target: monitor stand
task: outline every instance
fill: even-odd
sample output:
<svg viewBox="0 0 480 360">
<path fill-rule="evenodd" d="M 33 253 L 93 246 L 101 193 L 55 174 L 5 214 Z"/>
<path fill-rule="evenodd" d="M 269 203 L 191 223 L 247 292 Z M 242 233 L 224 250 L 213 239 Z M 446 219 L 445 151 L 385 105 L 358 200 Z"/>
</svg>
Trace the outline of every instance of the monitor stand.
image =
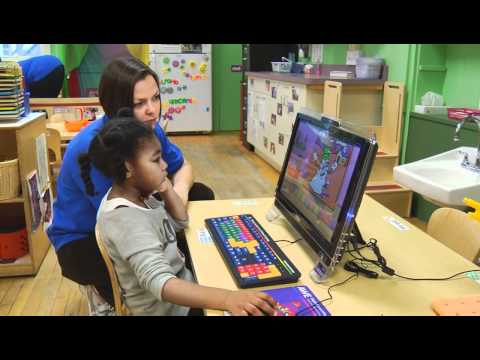
<svg viewBox="0 0 480 360">
<path fill-rule="evenodd" d="M 312 280 L 316 283 L 322 283 L 326 281 L 330 276 L 333 272 L 334 268 L 331 265 L 327 266 L 321 259 L 314 268 L 309 274 Z M 363 238 L 355 220 L 353 226 L 351 233 L 346 236 L 348 240 L 356 249 L 360 245 L 365 245 L 366 243 Z M 334 259 L 329 261 L 336 261 Z M 343 258 L 343 253 L 341 255 Z"/>
</svg>

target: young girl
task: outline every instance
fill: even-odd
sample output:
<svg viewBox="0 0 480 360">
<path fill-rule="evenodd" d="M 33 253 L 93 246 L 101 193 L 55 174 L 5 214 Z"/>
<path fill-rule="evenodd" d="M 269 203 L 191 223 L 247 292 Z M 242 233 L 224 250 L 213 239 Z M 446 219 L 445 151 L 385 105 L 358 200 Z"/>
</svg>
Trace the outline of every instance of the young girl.
<svg viewBox="0 0 480 360">
<path fill-rule="evenodd" d="M 183 254 L 177 247 L 175 232 L 186 227 L 188 222 L 188 216 L 185 204 L 174 190 L 166 171 L 167 166 L 161 155 L 161 145 L 151 128 L 131 117 L 119 117 L 110 121 L 92 141 L 87 154 L 79 156 L 80 171 L 88 194 L 94 195 L 95 190 L 89 176 L 91 163 L 106 176 L 113 179 L 113 185 L 102 200 L 97 217 L 97 222 L 102 239 L 114 264 L 126 305 L 134 315 L 187 315 L 190 308 L 202 308 L 226 310 L 235 315 L 258 315 L 274 313 L 275 301 L 267 294 L 251 291 L 231 291 L 201 286 L 194 283 L 191 272 L 186 268 Z M 162 201 L 150 195 L 157 191 Z"/>
</svg>

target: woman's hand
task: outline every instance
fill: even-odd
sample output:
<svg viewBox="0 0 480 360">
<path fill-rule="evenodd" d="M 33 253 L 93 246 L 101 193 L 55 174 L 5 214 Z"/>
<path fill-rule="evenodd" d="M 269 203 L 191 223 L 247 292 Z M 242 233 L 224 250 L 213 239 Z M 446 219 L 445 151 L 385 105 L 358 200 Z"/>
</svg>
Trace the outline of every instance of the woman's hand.
<svg viewBox="0 0 480 360">
<path fill-rule="evenodd" d="M 276 305 L 277 305 L 276 301 L 270 296 L 264 293 L 246 290 L 229 292 L 225 300 L 225 308 L 234 315 L 246 316 L 251 315 L 255 316 L 274 315 Z"/>
</svg>

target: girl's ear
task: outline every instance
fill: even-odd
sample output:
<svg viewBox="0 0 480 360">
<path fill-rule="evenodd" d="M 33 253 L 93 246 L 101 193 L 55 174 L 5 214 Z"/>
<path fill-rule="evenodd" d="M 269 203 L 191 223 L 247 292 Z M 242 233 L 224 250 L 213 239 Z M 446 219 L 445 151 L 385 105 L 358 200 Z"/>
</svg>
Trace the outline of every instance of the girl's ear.
<svg viewBox="0 0 480 360">
<path fill-rule="evenodd" d="M 128 160 L 124 162 L 125 167 L 127 171 L 126 174 L 126 178 L 128 179 L 132 176 L 133 172 L 133 167 L 131 163 Z"/>
</svg>

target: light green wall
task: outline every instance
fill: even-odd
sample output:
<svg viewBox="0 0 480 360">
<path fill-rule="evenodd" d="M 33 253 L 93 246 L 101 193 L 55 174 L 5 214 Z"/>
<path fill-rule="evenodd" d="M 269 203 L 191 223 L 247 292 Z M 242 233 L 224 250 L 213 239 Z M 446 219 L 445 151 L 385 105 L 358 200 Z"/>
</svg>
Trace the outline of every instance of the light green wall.
<svg viewBox="0 0 480 360">
<path fill-rule="evenodd" d="M 443 94 L 447 105 L 457 107 L 469 107 L 478 108 L 480 100 L 480 44 L 454 44 L 446 46 L 446 58 L 445 65 L 447 69 L 444 85 Z"/>
<path fill-rule="evenodd" d="M 324 44 L 323 55 L 323 64 L 346 64 L 346 56 L 348 44 Z"/>
<path fill-rule="evenodd" d="M 408 59 L 410 44 L 365 44 L 361 46 L 361 48 L 365 55 L 371 57 L 377 57 L 384 58 L 389 68 L 388 81 L 397 81 L 406 84 L 407 75 Z"/>
</svg>

